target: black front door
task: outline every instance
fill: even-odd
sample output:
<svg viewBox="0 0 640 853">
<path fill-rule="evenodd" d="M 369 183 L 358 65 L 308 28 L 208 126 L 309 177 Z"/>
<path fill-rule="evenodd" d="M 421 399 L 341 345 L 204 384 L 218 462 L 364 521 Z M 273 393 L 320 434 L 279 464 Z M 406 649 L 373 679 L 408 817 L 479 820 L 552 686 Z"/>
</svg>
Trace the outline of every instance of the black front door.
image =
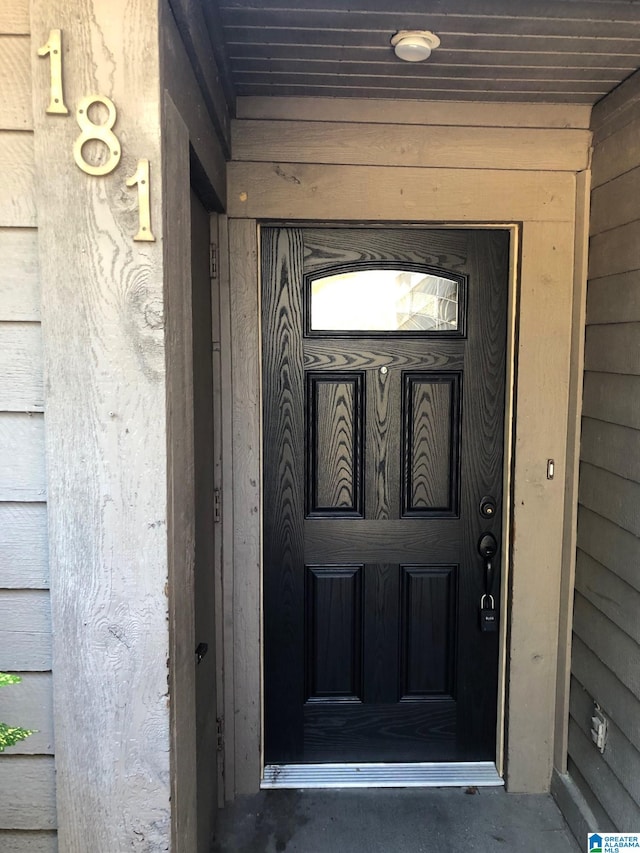
<svg viewBox="0 0 640 853">
<path fill-rule="evenodd" d="M 506 320 L 509 236 L 500 230 L 262 229 L 264 445 L 265 760 L 266 764 L 493 760 L 495 756 L 498 632 L 480 630 L 480 606 L 488 578 L 477 542 L 490 532 L 499 546 L 501 532 Z M 499 579 L 494 577 L 491 594 L 499 602 Z M 491 561 L 494 575 L 500 553 Z"/>
</svg>

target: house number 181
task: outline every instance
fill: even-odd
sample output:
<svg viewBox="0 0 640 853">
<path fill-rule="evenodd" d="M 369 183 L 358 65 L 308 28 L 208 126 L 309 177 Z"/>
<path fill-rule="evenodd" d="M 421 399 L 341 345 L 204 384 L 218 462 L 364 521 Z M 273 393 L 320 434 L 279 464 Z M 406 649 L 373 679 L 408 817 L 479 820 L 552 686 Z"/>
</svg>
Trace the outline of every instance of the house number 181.
<svg viewBox="0 0 640 853">
<path fill-rule="evenodd" d="M 122 152 L 118 138 L 113 130 L 117 117 L 116 105 L 105 95 L 90 95 L 81 98 L 76 111 L 76 119 L 81 131 L 73 146 L 73 157 L 78 167 L 87 174 L 96 177 L 106 176 L 115 170 L 120 161 Z M 62 30 L 52 29 L 46 44 L 37 50 L 40 57 L 50 56 L 50 102 L 46 110 L 48 114 L 68 115 L 69 111 L 64 103 L 62 73 Z M 125 181 L 127 187 L 138 186 L 138 210 L 139 228 L 132 240 L 139 242 L 154 242 L 155 238 L 151 230 L 150 197 L 150 165 L 148 159 L 140 159 L 137 163 L 136 173 Z M 86 158 L 83 151 L 85 144 L 92 141 L 99 141 L 104 145 L 107 153 L 103 163 L 91 164 Z M 100 124 L 93 121 L 89 113 L 90 107 L 100 103 L 107 111 L 107 120 Z"/>
</svg>

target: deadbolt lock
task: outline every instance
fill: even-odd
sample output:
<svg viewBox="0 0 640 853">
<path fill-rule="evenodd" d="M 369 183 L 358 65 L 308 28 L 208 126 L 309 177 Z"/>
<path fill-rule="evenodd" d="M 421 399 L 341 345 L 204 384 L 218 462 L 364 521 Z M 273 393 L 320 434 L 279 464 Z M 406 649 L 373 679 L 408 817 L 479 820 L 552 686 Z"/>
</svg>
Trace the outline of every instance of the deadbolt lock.
<svg viewBox="0 0 640 853">
<path fill-rule="evenodd" d="M 497 510 L 496 500 L 490 496 L 485 496 L 480 500 L 479 509 L 480 515 L 484 518 L 489 519 L 494 518 Z"/>
</svg>

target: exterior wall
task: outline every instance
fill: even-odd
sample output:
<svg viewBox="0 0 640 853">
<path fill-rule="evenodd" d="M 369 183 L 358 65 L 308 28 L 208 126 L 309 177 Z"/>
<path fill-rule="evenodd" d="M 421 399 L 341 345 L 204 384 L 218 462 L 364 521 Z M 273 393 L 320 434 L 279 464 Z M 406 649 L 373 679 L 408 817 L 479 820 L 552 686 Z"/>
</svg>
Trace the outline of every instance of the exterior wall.
<svg viewBox="0 0 640 853">
<path fill-rule="evenodd" d="M 594 109 L 592 125 L 594 132 L 593 179 L 580 477 L 568 761 L 568 771 L 593 814 L 598 829 L 630 831 L 640 826 L 640 577 L 640 152 L 637 141 L 640 125 L 640 77 L 638 73 Z M 603 756 L 590 741 L 590 722 L 595 700 L 609 719 L 609 739 Z"/>
<path fill-rule="evenodd" d="M 513 321 L 518 323 L 517 414 L 514 433 L 513 527 L 510 560 L 508 641 L 504 636 L 505 707 L 508 729 L 503 756 L 511 791 L 548 791 L 552 767 L 561 574 L 565 490 L 573 484 L 572 472 L 565 467 L 570 399 L 574 286 L 574 255 L 584 236 L 575 232 L 576 211 L 584 209 L 584 178 L 575 175 L 587 169 L 590 134 L 584 129 L 589 113 L 581 108 L 499 105 L 469 112 L 463 104 L 418 105 L 408 110 L 380 102 L 239 98 L 228 183 L 234 391 L 233 430 L 235 540 L 234 613 L 235 776 L 237 793 L 256 790 L 260 776 L 260 521 L 260 393 L 258 245 L 257 224 L 260 220 L 359 222 L 521 223 L 518 317 L 513 299 Z M 546 480 L 547 458 L 556 460 L 556 479 Z"/>
<path fill-rule="evenodd" d="M 170 647 L 168 580 L 171 530 L 168 507 L 168 437 L 165 388 L 164 280 L 160 124 L 159 20 L 156 0 L 108 3 L 103 0 L 31 0 L 31 51 L 38 244 L 42 286 L 42 312 L 46 415 L 45 431 L 51 595 L 58 834 L 60 849 L 66 852 L 167 849 L 173 814 L 170 785 L 170 714 L 172 687 L 167 678 Z M 74 163 L 73 146 L 80 132 L 75 113 L 82 98 L 99 92 L 112 100 L 117 110 L 115 132 L 123 153 L 118 167 L 106 176 L 88 175 Z M 157 243 L 134 243 L 138 222 L 136 195 L 124 185 L 143 156 L 151 163 L 151 222 Z M 70 115 L 47 115 L 51 81 L 49 60 L 36 55 L 54 27 L 61 29 L 64 97 Z M 90 143 L 84 152 L 95 157 Z"/>
<path fill-rule="evenodd" d="M 52 488 L 52 569 L 57 628 L 57 707 L 64 851 L 128 849 L 141 826 L 153 832 L 138 843 L 169 845 L 169 822 L 176 851 L 194 837 L 192 712 L 192 526 L 188 405 L 188 215 L 189 143 L 194 147 L 220 199 L 225 166 L 180 42 L 169 34 L 162 49 L 155 27 L 155 3 L 133 3 L 148 40 L 141 46 L 139 28 L 112 30 L 119 17 L 111 2 L 33 0 L 31 42 L 28 0 L 7 0 L 0 6 L 0 368 L 0 668 L 24 672 L 24 684 L 0 691 L 0 716 L 40 730 L 0 759 L 0 789 L 15 792 L 13 799 L 0 798 L 0 849 L 55 851 L 45 462 L 38 252 L 42 260 L 47 348 L 49 483 Z M 230 273 L 236 394 L 227 435 L 233 434 L 235 487 L 224 522 L 235 547 L 235 599 L 226 601 L 228 684 L 227 796 L 256 789 L 260 758 L 259 328 L 256 220 L 523 222 L 515 503 L 521 506 L 514 541 L 509 655 L 514 662 L 506 701 L 511 725 L 506 755 L 512 790 L 545 790 L 550 775 L 569 369 L 576 186 L 574 173 L 586 168 L 588 141 L 583 107 L 486 108 L 470 122 L 463 106 L 441 104 L 417 122 L 414 108 L 404 121 L 414 129 L 388 125 L 385 107 L 319 101 L 307 117 L 294 102 L 245 99 L 240 105 L 230 183 L 230 255 L 220 263 Z M 598 146 L 585 408 L 592 443 L 584 443 L 569 769 L 597 810 L 598 774 L 612 772 L 626 793 L 638 782 L 637 631 L 630 617 L 638 594 L 638 475 L 628 473 L 638 421 L 634 332 L 625 331 L 619 319 L 640 319 L 630 270 L 637 269 L 633 180 L 640 158 L 628 161 L 638 113 L 632 105 L 603 115 Z M 43 117 L 48 63 L 33 56 L 57 25 L 84 47 L 84 60 L 77 51 L 67 80 L 70 106 L 88 91 L 103 91 L 117 101 L 129 148 L 165 167 L 162 182 L 154 185 L 152 213 L 158 244 L 142 248 L 129 240 L 134 215 L 117 192 L 100 195 L 72 163 L 68 151 L 78 131 L 73 119 Z M 605 709 L 616 696 L 615 730 L 603 768 L 579 763 L 586 687 Z M 625 590 L 613 612 L 599 594 L 593 560 L 606 564 L 608 590 Z M 600 619 L 602 645 L 594 648 L 590 618 Z M 546 456 L 556 458 L 556 481 L 545 481 Z M 62 223 L 88 242 L 61 239 Z M 170 713 L 166 705 L 167 657 L 171 658 Z M 116 173 L 133 174 L 134 155 Z M 603 541 L 613 543 L 610 557 L 596 550 Z M 531 394 L 545 379 L 553 393 Z M 31 67 L 37 80 L 31 109 Z M 145 69 L 125 63 L 139 55 Z M 619 461 L 602 460 L 603 447 Z M 549 533 L 540 552 L 540 529 Z"/>
<path fill-rule="evenodd" d="M 18 672 L 23 683 L 0 690 L 0 720 L 38 731 L 0 756 L 0 849 L 12 853 L 28 850 L 49 853 L 56 849 L 56 812 L 54 779 L 50 609 L 44 432 L 44 402 L 40 298 L 32 110 L 29 5 L 28 0 L 6 0 L 0 6 L 0 280 L 0 670 Z"/>
<path fill-rule="evenodd" d="M 0 6 L 0 540 L 0 669 L 23 673 L 23 683 L 0 691 L 0 718 L 39 730 L 0 758 L 0 849 L 5 853 L 54 853 L 58 845 L 67 853 L 129 849 L 191 851 L 196 847 L 195 726 L 193 606 L 193 430 L 189 189 L 191 144 L 199 161 L 200 181 L 217 204 L 226 191 L 224 154 L 169 7 L 154 0 L 6 0 Z M 71 149 L 80 132 L 74 114 L 81 97 L 98 92 L 112 99 L 117 108 L 116 135 L 122 145 L 122 162 L 107 176 L 90 176 L 76 168 Z M 143 156 L 151 162 L 151 220 L 156 243 L 133 242 L 139 221 L 135 192 L 124 185 Z M 61 28 L 64 94 L 70 115 L 46 115 L 50 91 L 50 60 L 36 55 L 53 28 Z M 53 728 L 57 747 L 54 771 Z"/>
</svg>

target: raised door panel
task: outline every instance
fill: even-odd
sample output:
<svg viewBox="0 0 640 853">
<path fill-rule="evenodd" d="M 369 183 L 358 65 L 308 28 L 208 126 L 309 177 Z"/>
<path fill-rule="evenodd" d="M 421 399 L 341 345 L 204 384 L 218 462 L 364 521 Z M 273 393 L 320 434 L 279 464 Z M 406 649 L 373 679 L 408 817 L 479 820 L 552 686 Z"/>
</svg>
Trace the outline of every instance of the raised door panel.
<svg viewBox="0 0 640 853">
<path fill-rule="evenodd" d="M 457 516 L 459 499 L 459 440 L 460 374 L 431 374 L 406 372 L 403 377 L 403 405 L 404 417 L 403 442 L 403 516 Z"/>
<path fill-rule="evenodd" d="M 401 686 L 400 691 L 403 699 L 426 699 L 434 696 L 453 698 L 455 679 L 456 615 L 456 566 L 401 566 L 402 610 L 401 632 L 402 638 Z"/>
<path fill-rule="evenodd" d="M 310 373 L 307 377 L 307 441 L 307 515 L 334 517 L 348 516 L 357 517 L 362 516 L 363 428 L 363 401 L 364 377 L 363 373 L 339 374 Z"/>
<path fill-rule="evenodd" d="M 306 591 L 307 701 L 339 700 L 344 701 L 362 701 L 362 566 L 307 566 L 306 571 Z"/>
</svg>

